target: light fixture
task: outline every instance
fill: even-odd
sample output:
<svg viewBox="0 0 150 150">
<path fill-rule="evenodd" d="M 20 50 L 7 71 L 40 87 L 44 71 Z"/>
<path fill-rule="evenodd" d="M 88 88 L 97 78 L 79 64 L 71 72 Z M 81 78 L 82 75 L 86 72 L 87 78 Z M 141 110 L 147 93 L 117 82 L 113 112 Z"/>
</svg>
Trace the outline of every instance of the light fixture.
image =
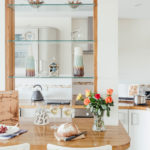
<svg viewBox="0 0 150 150">
<path fill-rule="evenodd" d="M 132 0 L 132 4 L 134 7 L 138 7 L 142 5 L 143 5 L 143 0 Z"/>
</svg>

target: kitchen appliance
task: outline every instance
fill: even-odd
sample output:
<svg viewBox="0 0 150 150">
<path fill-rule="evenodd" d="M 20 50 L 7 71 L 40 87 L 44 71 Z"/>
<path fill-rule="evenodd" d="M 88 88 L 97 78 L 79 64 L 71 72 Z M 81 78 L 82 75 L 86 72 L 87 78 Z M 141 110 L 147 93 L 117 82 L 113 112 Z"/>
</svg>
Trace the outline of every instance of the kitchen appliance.
<svg viewBox="0 0 150 150">
<path fill-rule="evenodd" d="M 137 105 L 146 105 L 146 96 L 144 95 L 135 95 L 134 98 L 134 104 Z"/>
<path fill-rule="evenodd" d="M 146 101 L 148 98 L 149 96 L 150 98 L 150 92 L 149 94 L 145 95 L 147 94 L 143 95 L 135 95 L 134 98 L 134 104 L 137 105 L 146 105 Z"/>
<path fill-rule="evenodd" d="M 150 100 L 150 91 L 145 91 L 145 95 L 147 96 L 147 100 Z"/>
<path fill-rule="evenodd" d="M 31 98 L 32 101 L 43 101 L 44 100 L 43 96 L 41 92 L 42 90 L 42 86 L 38 84 L 37 84 L 33 86 L 34 90 Z M 39 88 L 35 88 L 38 87 L 39 87 Z M 38 89 L 40 88 L 40 90 Z"/>
</svg>

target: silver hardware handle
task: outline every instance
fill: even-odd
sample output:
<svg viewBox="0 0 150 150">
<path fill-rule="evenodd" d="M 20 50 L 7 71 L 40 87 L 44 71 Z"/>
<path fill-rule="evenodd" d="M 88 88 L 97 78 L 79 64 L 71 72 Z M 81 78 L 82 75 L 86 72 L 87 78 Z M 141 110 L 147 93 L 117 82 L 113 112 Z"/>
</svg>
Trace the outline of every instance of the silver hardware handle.
<svg viewBox="0 0 150 150">
<path fill-rule="evenodd" d="M 131 125 L 139 125 L 139 117 L 137 113 L 131 113 Z"/>
</svg>

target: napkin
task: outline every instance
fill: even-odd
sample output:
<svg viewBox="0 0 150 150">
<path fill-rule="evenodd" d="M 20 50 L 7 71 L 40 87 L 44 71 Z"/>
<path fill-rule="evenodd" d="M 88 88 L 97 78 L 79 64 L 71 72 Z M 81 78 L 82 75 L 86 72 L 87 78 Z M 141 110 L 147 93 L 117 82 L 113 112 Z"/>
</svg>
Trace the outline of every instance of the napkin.
<svg viewBox="0 0 150 150">
<path fill-rule="evenodd" d="M 27 130 L 20 130 L 14 133 L 0 136 L 0 140 L 7 140 L 15 137 L 19 135 L 27 132 Z"/>
</svg>

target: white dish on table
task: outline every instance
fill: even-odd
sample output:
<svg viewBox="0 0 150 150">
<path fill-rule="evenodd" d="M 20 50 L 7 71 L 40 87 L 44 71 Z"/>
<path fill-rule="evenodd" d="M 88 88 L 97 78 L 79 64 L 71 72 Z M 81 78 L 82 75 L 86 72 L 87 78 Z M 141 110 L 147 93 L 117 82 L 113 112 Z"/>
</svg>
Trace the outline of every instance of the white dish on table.
<svg viewBox="0 0 150 150">
<path fill-rule="evenodd" d="M 20 130 L 17 126 L 8 126 L 0 124 L 0 127 L 3 126 L 7 127 L 7 131 L 4 133 L 0 133 L 0 137 L 3 137 L 8 135 L 13 134 Z"/>
</svg>

